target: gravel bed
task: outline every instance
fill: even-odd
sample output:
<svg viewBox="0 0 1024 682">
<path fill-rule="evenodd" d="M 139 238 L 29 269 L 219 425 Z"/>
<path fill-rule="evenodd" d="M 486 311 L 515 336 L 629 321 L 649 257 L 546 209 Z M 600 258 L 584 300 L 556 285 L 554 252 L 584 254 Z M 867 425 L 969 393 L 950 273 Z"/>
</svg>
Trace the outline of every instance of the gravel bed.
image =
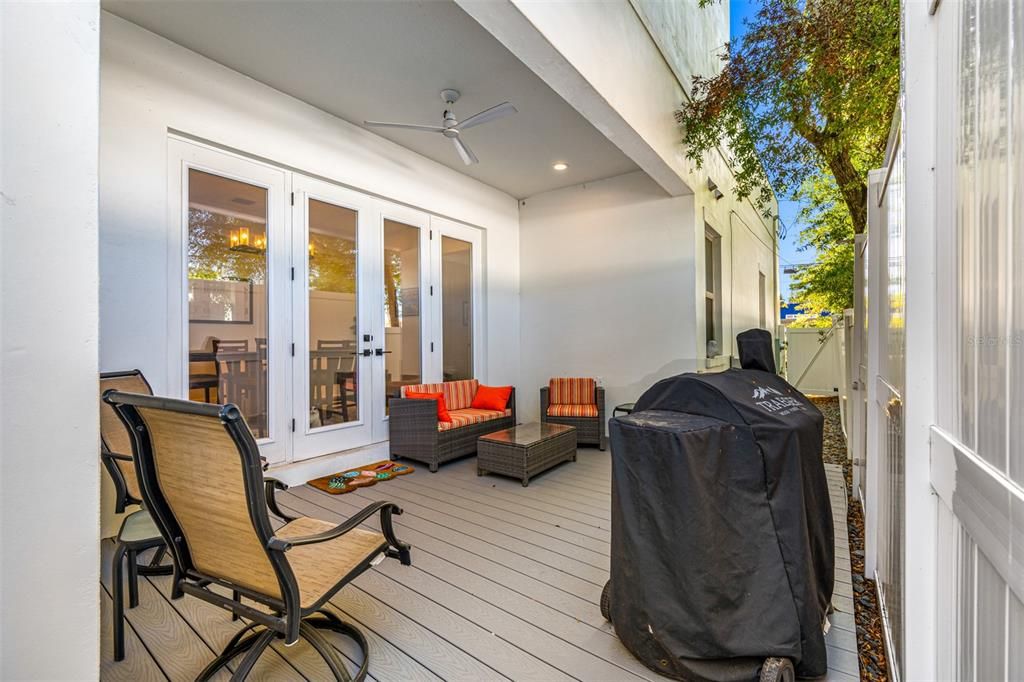
<svg viewBox="0 0 1024 682">
<path fill-rule="evenodd" d="M 825 416 L 823 458 L 824 462 L 843 466 L 848 498 L 848 525 L 853 583 L 856 627 L 861 680 L 868 682 L 882 682 L 888 680 L 887 664 L 882 625 L 878 604 L 875 581 L 864 577 L 864 539 L 863 514 L 860 502 L 852 496 L 852 468 L 847 456 L 846 441 L 841 428 L 841 418 L 838 397 L 811 398 Z"/>
</svg>

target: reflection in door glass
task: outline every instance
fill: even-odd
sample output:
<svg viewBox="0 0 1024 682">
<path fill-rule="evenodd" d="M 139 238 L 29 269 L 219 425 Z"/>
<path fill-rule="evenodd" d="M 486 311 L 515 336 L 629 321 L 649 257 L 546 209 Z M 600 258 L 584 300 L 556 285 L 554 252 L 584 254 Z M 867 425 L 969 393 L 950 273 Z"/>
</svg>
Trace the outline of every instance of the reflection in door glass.
<svg viewBox="0 0 1024 682">
<path fill-rule="evenodd" d="M 267 264 L 267 189 L 190 168 L 188 180 L 188 209 L 189 395 L 191 399 L 213 403 L 238 405 L 256 438 L 268 437 L 267 379 L 268 375 Z"/>
<path fill-rule="evenodd" d="M 384 261 L 385 381 L 386 396 L 395 396 L 402 385 L 417 384 L 421 382 L 421 329 L 419 284 L 420 280 L 420 234 L 418 228 L 385 219 L 383 255 Z"/>
<path fill-rule="evenodd" d="M 307 245 L 309 261 L 308 317 L 310 410 L 309 425 L 310 429 L 359 420 L 358 387 L 359 380 L 356 347 L 358 324 L 357 211 L 310 199 L 309 204 L 309 232 Z"/>
<path fill-rule="evenodd" d="M 443 374 L 445 381 L 473 378 L 473 331 L 472 308 L 472 243 L 442 235 L 442 306 Z"/>
</svg>

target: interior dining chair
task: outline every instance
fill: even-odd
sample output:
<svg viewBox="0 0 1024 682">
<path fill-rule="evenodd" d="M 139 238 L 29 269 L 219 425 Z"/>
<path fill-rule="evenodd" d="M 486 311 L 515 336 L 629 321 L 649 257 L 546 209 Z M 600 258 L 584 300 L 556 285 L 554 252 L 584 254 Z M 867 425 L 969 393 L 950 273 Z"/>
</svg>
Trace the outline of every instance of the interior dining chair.
<svg viewBox="0 0 1024 682">
<path fill-rule="evenodd" d="M 196 679 L 208 680 L 233 659 L 244 653 L 231 679 L 243 680 L 266 648 L 278 637 L 288 646 L 303 638 L 320 654 L 337 680 L 364 680 L 370 660 L 364 634 L 326 608 L 327 602 L 350 581 L 388 556 L 410 566 L 410 546 L 396 539 L 391 516 L 403 513 L 397 505 L 383 501 L 372 503 L 339 525 L 308 517 L 293 517 L 280 510 L 273 493 L 286 487 L 281 482 L 264 478 L 257 445 L 238 408 L 114 391 L 103 396 L 132 432 L 142 494 L 164 536 L 169 538 L 174 567 L 171 598 L 189 594 L 250 620 Z M 353 676 L 321 630 L 330 630 L 351 638 L 362 651 L 362 664 Z M 381 533 L 357 527 L 379 512 Z M 284 524 L 274 530 L 269 513 L 279 517 Z M 243 603 L 243 597 L 257 604 Z"/>
<path fill-rule="evenodd" d="M 127 562 L 128 574 L 129 607 L 133 608 L 138 605 L 138 575 L 170 574 L 173 566 L 161 565 L 166 549 L 165 543 L 149 512 L 144 507 L 127 515 L 123 520 L 115 540 L 116 546 L 111 561 L 114 643 L 114 660 L 119 661 L 124 659 L 124 567 Z M 113 483 L 115 490 L 115 512 L 122 513 L 131 506 L 142 505 L 142 497 L 132 456 L 132 437 L 111 406 L 100 400 L 101 460 Z M 142 372 L 137 370 L 100 373 L 100 395 L 109 390 L 118 390 L 151 395 L 151 389 Z M 150 561 L 141 567 L 138 562 L 139 555 L 150 549 L 155 550 Z"/>
</svg>

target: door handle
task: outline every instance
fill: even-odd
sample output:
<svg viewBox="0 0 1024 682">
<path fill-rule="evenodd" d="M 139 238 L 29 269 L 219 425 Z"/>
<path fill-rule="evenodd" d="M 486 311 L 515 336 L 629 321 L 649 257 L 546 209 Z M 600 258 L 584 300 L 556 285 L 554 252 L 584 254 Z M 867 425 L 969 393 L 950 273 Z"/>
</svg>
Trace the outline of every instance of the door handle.
<svg viewBox="0 0 1024 682">
<path fill-rule="evenodd" d="M 363 349 L 359 355 L 366 357 L 370 357 L 372 354 L 372 350 L 370 349 Z"/>
<path fill-rule="evenodd" d="M 389 354 L 393 352 L 389 350 L 385 350 L 382 348 L 379 348 L 375 349 L 375 356 L 381 356 L 385 354 Z"/>
</svg>

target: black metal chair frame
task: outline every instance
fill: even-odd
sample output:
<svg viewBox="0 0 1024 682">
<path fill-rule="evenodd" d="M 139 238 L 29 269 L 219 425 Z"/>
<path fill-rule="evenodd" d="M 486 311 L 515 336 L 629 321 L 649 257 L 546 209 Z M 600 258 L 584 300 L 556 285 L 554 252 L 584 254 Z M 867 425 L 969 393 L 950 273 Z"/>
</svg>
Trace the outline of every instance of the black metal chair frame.
<svg viewBox="0 0 1024 682">
<path fill-rule="evenodd" d="M 130 542 L 121 537 L 128 519 L 124 519 L 118 533 L 116 547 L 111 559 L 114 649 L 114 661 L 124 660 L 124 564 L 127 557 L 128 574 L 129 608 L 134 608 L 139 604 L 138 591 L 139 575 L 170 575 L 174 567 L 162 564 L 167 548 L 161 535 Z M 115 461 L 132 461 L 132 457 L 126 454 L 113 452 L 101 436 L 101 460 L 115 487 L 115 512 L 121 515 L 128 506 L 143 505 L 143 501 L 129 494 L 123 473 Z M 150 389 L 149 383 L 139 369 L 125 371 L 105 372 L 100 374 L 100 379 L 114 379 L 124 377 L 137 377 Z M 156 549 L 149 563 L 139 566 L 138 556 L 149 549 Z"/>
<path fill-rule="evenodd" d="M 223 651 L 197 676 L 197 681 L 208 680 L 243 651 L 246 655 L 236 667 L 232 680 L 244 679 L 265 649 L 278 637 L 288 646 L 303 638 L 320 654 L 338 680 L 364 681 L 368 669 L 369 653 L 366 637 L 355 627 L 343 621 L 324 607 L 329 598 L 372 565 L 379 554 L 375 553 L 363 560 L 310 607 L 302 608 L 298 584 L 286 556 L 289 549 L 335 539 L 354 529 L 376 513 L 380 513 L 380 524 L 386 543 L 381 549 L 387 557 L 398 559 L 403 565 L 411 565 L 411 547 L 396 537 L 391 516 L 401 514 L 403 510 L 392 502 L 380 501 L 372 503 L 342 523 L 327 531 L 302 537 L 282 538 L 276 536 L 270 522 L 269 512 L 287 522 L 295 519 L 281 510 L 275 498 L 275 491 L 288 489 L 282 482 L 264 476 L 257 445 L 239 409 L 233 404 L 221 406 L 161 397 L 109 391 L 103 395 L 133 434 L 136 464 L 143 494 L 157 524 L 166 538 L 174 561 L 171 596 L 173 600 L 187 593 L 251 621 L 230 640 Z M 185 537 L 159 485 L 152 446 L 145 422 L 138 411 L 139 407 L 161 409 L 219 419 L 237 448 L 241 461 L 249 517 L 279 582 L 281 599 L 271 597 L 199 571 L 193 563 Z M 355 676 L 351 676 L 335 648 L 319 632 L 323 628 L 351 637 L 362 651 L 363 661 Z M 241 601 L 242 596 L 269 607 L 270 614 L 248 606 Z M 231 599 L 209 588 L 213 584 L 232 590 Z"/>
</svg>

